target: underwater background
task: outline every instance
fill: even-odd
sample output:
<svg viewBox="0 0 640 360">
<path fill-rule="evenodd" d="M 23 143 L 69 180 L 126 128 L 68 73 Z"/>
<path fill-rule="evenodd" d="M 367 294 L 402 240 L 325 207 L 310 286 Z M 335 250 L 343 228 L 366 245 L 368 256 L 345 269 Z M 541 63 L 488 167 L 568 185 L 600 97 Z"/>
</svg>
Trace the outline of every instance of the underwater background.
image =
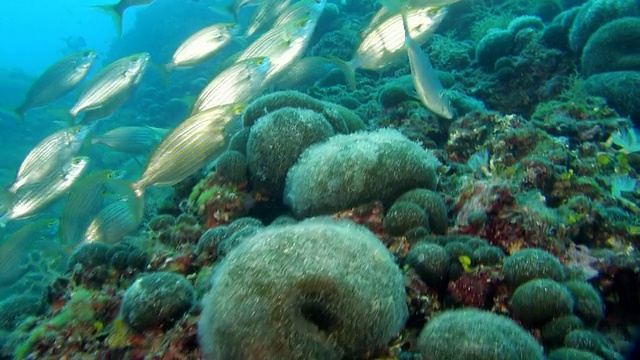
<svg viewBox="0 0 640 360">
<path fill-rule="evenodd" d="M 394 0 L 207 1 L 203 0 L 39 1 L 6 3 L 0 15 L 0 226 L 0 359 L 633 359 L 640 321 L 640 191 L 637 186 L 640 167 L 640 5 L 637 0 Z M 222 35 L 196 45 L 191 63 L 181 64 L 176 51 L 198 31 L 219 23 L 237 23 Z M 394 53 L 377 47 L 400 42 Z M 195 128 L 198 117 L 211 123 Z"/>
</svg>

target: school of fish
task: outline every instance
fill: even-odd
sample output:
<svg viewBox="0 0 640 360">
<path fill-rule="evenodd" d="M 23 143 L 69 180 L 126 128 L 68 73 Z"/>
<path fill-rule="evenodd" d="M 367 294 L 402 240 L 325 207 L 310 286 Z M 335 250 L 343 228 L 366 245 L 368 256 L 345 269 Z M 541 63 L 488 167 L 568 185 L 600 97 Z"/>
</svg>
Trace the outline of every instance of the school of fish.
<svg viewBox="0 0 640 360">
<path fill-rule="evenodd" d="M 253 15 L 246 30 L 232 22 L 215 23 L 192 34 L 177 47 L 170 61 L 161 66 L 163 72 L 186 71 L 207 62 L 236 40 L 242 39 L 246 44 L 244 50 L 229 58 L 224 69 L 215 75 L 196 98 L 188 117 L 174 128 L 165 129 L 131 124 L 95 134 L 96 124 L 105 122 L 123 106 L 132 95 L 153 63 L 149 53 L 141 52 L 115 60 L 87 78 L 99 55 L 94 50 L 81 50 L 56 61 L 33 82 L 19 107 L 7 111 L 29 128 L 29 110 L 48 106 L 84 83 L 74 104 L 67 112 L 68 122 L 65 127 L 45 137 L 30 151 L 16 171 L 15 179 L 0 196 L 0 227 L 4 229 L 23 219 L 55 213 L 58 218 L 33 221 L 4 236 L 0 242 L 0 287 L 12 284 L 36 266 L 28 260 L 34 252 L 65 254 L 81 244 L 94 242 L 117 243 L 140 228 L 144 218 L 144 194 L 148 187 L 174 185 L 205 167 L 224 147 L 228 128 L 253 98 L 271 89 L 292 86 L 316 72 L 337 69 L 343 73 L 348 90 L 356 87 L 356 69 L 379 70 L 396 61 L 409 61 L 416 97 L 432 112 L 445 119 L 452 119 L 455 115 L 429 58 L 421 48 L 435 31 L 446 15 L 448 5 L 460 0 L 380 0 L 381 9 L 361 32 L 361 42 L 350 60 L 304 56 L 328 0 L 238 0 L 221 11 L 236 17 L 241 8 L 253 7 Z M 125 169 L 103 169 L 96 166 L 88 154 L 93 147 L 129 154 L 145 163 L 139 178 L 127 178 Z M 122 16 L 128 8 L 136 6 L 153 6 L 153 0 L 121 0 L 115 4 L 94 7 L 112 16 L 118 36 L 122 35 Z"/>
</svg>

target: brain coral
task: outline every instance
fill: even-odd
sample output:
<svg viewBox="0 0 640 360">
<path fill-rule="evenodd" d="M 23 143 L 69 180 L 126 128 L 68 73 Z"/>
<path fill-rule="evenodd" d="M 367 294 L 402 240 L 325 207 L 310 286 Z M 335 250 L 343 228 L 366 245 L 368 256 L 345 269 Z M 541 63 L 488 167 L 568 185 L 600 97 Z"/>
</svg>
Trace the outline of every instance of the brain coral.
<svg viewBox="0 0 640 360">
<path fill-rule="evenodd" d="M 420 187 L 434 190 L 437 181 L 436 172 L 437 160 L 433 154 L 407 139 L 398 130 L 382 129 L 375 132 L 360 132 L 348 135 L 336 135 L 324 142 L 313 145 L 303 152 L 298 161 L 288 172 L 285 185 L 284 202 L 290 206 L 296 216 L 300 218 L 316 215 L 331 213 L 376 200 L 390 203 L 398 196 L 406 191 Z"/>
<path fill-rule="evenodd" d="M 640 71 L 640 18 L 636 17 L 626 17 L 609 22 L 600 28 L 590 37 L 583 50 L 581 61 L 581 71 L 583 75 L 588 76 L 599 73 L 615 71 L 631 70 Z"/>
<path fill-rule="evenodd" d="M 429 321 L 420 334 L 418 341 L 418 347 L 424 360 L 512 360 L 540 360 L 545 358 L 541 347 L 532 336 L 511 319 L 490 312 L 473 309 L 448 310 L 436 316 Z"/>
<path fill-rule="evenodd" d="M 589 39 L 590 36 L 602 26 L 611 21 L 624 16 L 634 16 L 640 14 L 640 5 L 637 0 L 590 0 L 582 6 L 574 21 L 569 33 L 569 44 L 571 49 L 575 52 L 579 54 Z"/>
<path fill-rule="evenodd" d="M 203 300 L 203 310 L 199 326 L 199 340 L 205 359 L 247 360 L 302 359 L 349 359 L 360 358 L 384 345 L 403 328 L 408 312 L 406 304 L 403 276 L 388 251 L 374 235 L 365 228 L 352 223 L 315 218 L 292 225 L 285 225 L 266 228 L 232 250 L 218 267 L 213 277 L 211 290 Z"/>
</svg>

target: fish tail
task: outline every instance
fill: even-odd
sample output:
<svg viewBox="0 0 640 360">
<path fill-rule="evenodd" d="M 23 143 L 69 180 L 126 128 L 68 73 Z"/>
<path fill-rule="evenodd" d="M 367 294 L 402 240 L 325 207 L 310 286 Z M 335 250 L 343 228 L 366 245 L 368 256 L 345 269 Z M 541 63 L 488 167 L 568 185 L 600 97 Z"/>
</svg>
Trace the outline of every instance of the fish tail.
<svg viewBox="0 0 640 360">
<path fill-rule="evenodd" d="M 343 72 L 348 90 L 353 91 L 356 89 L 355 67 L 352 62 L 347 62 L 335 56 L 329 56 L 328 59 L 337 67 Z"/>
<path fill-rule="evenodd" d="M 14 109 L 0 109 L 0 113 L 4 114 L 9 117 L 13 118 L 17 120 L 19 124 L 24 125 L 24 117 L 26 109 L 24 109 L 21 107 Z"/>
<path fill-rule="evenodd" d="M 108 14 L 113 20 L 116 27 L 117 36 L 120 37 L 122 36 L 122 19 L 125 8 L 120 7 L 120 1 L 116 4 L 112 5 L 95 5 L 91 7 L 95 8 Z"/>
<path fill-rule="evenodd" d="M 13 110 L 13 114 L 21 125 L 24 125 L 24 120 L 25 114 L 27 110 L 28 109 L 23 106 L 21 106 Z"/>
</svg>

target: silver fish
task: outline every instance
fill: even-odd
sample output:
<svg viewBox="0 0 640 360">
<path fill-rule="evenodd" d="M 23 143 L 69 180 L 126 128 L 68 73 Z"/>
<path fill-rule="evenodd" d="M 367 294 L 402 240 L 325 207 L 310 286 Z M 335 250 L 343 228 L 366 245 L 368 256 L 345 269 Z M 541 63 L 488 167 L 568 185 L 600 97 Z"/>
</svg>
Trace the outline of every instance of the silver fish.
<svg viewBox="0 0 640 360">
<path fill-rule="evenodd" d="M 91 139 L 91 144 L 102 144 L 111 148 L 117 151 L 133 154 L 146 154 L 156 146 L 170 130 L 144 126 L 125 126 L 113 129 L 101 135 L 96 136 Z"/>
<path fill-rule="evenodd" d="M 81 148 L 85 139 L 91 131 L 91 127 L 87 126 L 77 126 L 58 131 L 44 139 L 34 147 L 23 161 L 17 173 L 16 179 L 8 190 L 13 193 L 27 184 L 39 182 L 50 176 L 53 172 L 58 171 L 63 164 L 75 156 Z"/>
<path fill-rule="evenodd" d="M 121 199 L 110 204 L 100 211 L 89 225 L 84 235 L 84 243 L 98 242 L 114 244 L 120 241 L 126 236 L 132 233 L 138 228 L 142 221 L 143 215 L 143 200 L 135 196 Z"/>
<path fill-rule="evenodd" d="M 272 65 L 267 72 L 264 86 L 268 86 L 271 82 L 276 81 L 279 76 L 291 65 L 302 56 L 316 27 L 318 18 L 314 16 L 305 19 L 282 24 L 266 32 L 252 43 L 239 57 L 237 61 L 258 57 L 268 57 Z"/>
<path fill-rule="evenodd" d="M 164 66 L 167 71 L 177 68 L 189 67 L 197 65 L 209 59 L 233 41 L 235 37 L 239 35 L 240 28 L 237 24 L 231 23 L 219 23 L 204 28 L 195 33 L 188 38 L 177 48 L 172 57 L 172 61 Z"/>
<path fill-rule="evenodd" d="M 130 183 L 122 179 L 124 172 L 117 170 L 100 170 L 91 173 L 81 179 L 69 190 L 69 194 L 62 210 L 60 220 L 60 238 L 63 244 L 77 244 L 82 241 L 82 237 L 91 222 L 103 208 L 116 198 L 130 191 Z"/>
<path fill-rule="evenodd" d="M 325 7 L 328 0 L 301 0 L 284 9 L 276 20 L 273 26 L 274 27 L 290 22 L 303 20 L 310 17 L 319 18 Z"/>
<path fill-rule="evenodd" d="M 383 20 L 377 20 L 364 31 L 365 35 L 350 63 L 353 69 L 360 68 L 374 70 L 380 69 L 404 56 L 405 44 L 404 28 L 402 21 L 402 17 L 399 13 L 388 16 Z M 409 33 L 414 41 L 420 45 L 424 44 L 437 28 L 444 18 L 447 12 L 447 8 L 430 6 L 421 8 L 411 9 L 406 12 Z"/>
<path fill-rule="evenodd" d="M 92 50 L 84 50 L 69 55 L 59 60 L 42 73 L 30 87 L 23 102 L 15 111 L 21 122 L 25 113 L 30 109 L 45 106 L 65 95 L 73 89 L 85 78 L 96 59 L 97 53 Z"/>
<path fill-rule="evenodd" d="M 217 76 L 204 88 L 196 100 L 193 106 L 191 116 L 211 108 L 224 105 L 247 101 L 262 91 L 264 82 L 271 65 L 270 59 L 263 57 L 258 57 L 244 60 L 232 65 Z"/>
<path fill-rule="evenodd" d="M 101 116 L 105 117 L 114 112 L 128 99 L 132 92 L 141 80 L 146 69 L 150 57 L 148 53 L 138 53 L 115 61 L 103 69 L 90 80 L 86 85 L 77 102 L 70 110 L 70 114 L 75 117 L 82 111 L 98 111 L 102 109 L 109 109 L 109 113 L 102 113 Z"/>
<path fill-rule="evenodd" d="M 205 165 L 224 145 L 224 128 L 243 110 L 243 106 L 232 104 L 212 108 L 194 115 L 177 126 L 159 145 L 150 158 L 141 178 L 133 184 L 133 188 L 137 195 L 141 196 L 147 187 L 151 185 L 174 185 L 194 173 Z"/>
<path fill-rule="evenodd" d="M 3 225 L 10 221 L 29 217 L 34 215 L 39 211 L 45 208 L 61 197 L 80 177 L 86 168 L 89 158 L 81 156 L 74 158 L 69 162 L 58 172 L 53 174 L 44 181 L 31 185 L 20 190 L 16 195 L 15 200 L 10 208 L 0 219 L 0 225 Z"/>
<path fill-rule="evenodd" d="M 405 33 L 405 42 L 407 49 L 412 77 L 413 83 L 421 102 L 430 110 L 442 117 L 449 119 L 453 119 L 453 112 L 441 82 L 427 55 L 422 50 L 419 44 L 414 41 L 409 33 L 408 29 L 407 20 L 404 14 L 402 16 Z"/>
<path fill-rule="evenodd" d="M 282 11 L 290 5 L 291 0 L 264 0 L 254 12 L 248 26 L 246 34 L 247 37 L 253 36 L 257 31 L 268 26 L 279 16 Z"/>
</svg>

